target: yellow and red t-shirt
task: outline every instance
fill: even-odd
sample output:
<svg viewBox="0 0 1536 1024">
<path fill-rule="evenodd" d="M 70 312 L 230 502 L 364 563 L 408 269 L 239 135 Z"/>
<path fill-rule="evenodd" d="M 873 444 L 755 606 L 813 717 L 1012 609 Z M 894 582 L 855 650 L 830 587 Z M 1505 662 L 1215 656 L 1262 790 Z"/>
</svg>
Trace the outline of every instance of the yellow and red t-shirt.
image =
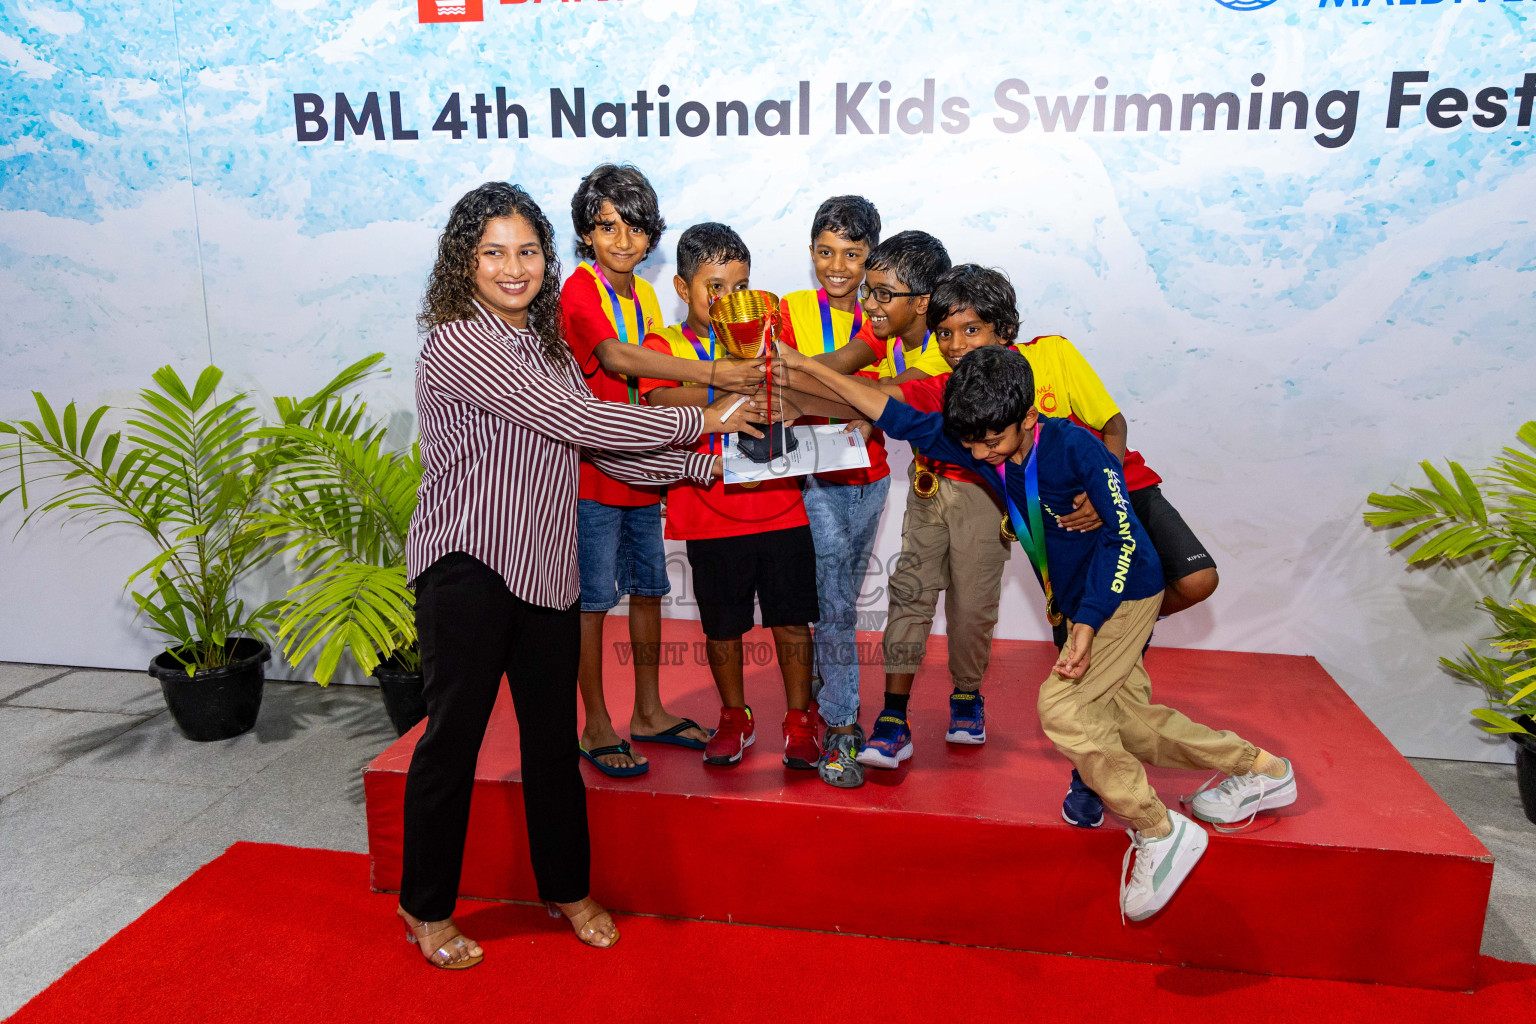
<svg viewBox="0 0 1536 1024">
<path fill-rule="evenodd" d="M 664 536 L 676 540 L 694 540 L 741 536 L 808 525 L 799 483 L 796 478 L 780 478 L 749 487 L 717 480 L 707 487 L 690 481 L 669 486 Z M 677 325 L 656 329 L 644 339 L 645 347 L 684 359 L 709 360 L 708 348 L 701 353 Z M 658 388 L 681 386 L 677 381 L 640 378 L 640 394 L 645 395 Z M 720 439 L 717 435 L 706 435 L 694 449 L 700 452 L 719 451 Z M 707 335 L 700 342 L 707 347 Z"/>
<path fill-rule="evenodd" d="M 1120 411 L 1095 371 L 1070 341 L 1060 335 L 1038 337 L 1013 346 L 1029 360 L 1035 378 L 1036 406 L 1042 415 L 1068 418 L 1100 435 L 1104 425 Z M 942 412 L 943 390 L 948 378 L 946 373 L 901 385 L 908 404 L 921 411 Z M 1162 482 L 1161 478 L 1148 467 L 1139 452 L 1127 449 L 1123 466 L 1127 489 L 1136 490 Z M 977 479 L 971 472 L 942 464 L 931 467 L 943 475 L 956 479 Z"/>
<path fill-rule="evenodd" d="M 615 339 L 640 346 L 646 334 L 664 321 L 652 286 L 636 274 L 633 278 L 633 297 L 612 296 L 594 267 L 583 261 L 567 279 L 560 293 L 564 335 L 594 397 L 626 404 L 638 399 L 638 391 L 632 398 L 630 378 L 604 371 L 594 351 L 603 340 Z M 662 492 L 657 488 L 633 486 L 610 477 L 584 459 L 580 464 L 579 497 L 615 506 L 632 507 L 656 504 Z M 618 299 L 617 316 L 613 299 Z"/>
<path fill-rule="evenodd" d="M 856 339 L 866 342 L 876 352 L 877 360 L 871 367 L 879 379 L 894 378 L 909 369 L 919 369 L 931 377 L 949 373 L 950 369 L 931 333 L 925 337 L 921 347 L 916 352 L 905 348 L 900 338 L 882 340 L 876 337 L 867 323 Z"/>
<path fill-rule="evenodd" d="M 804 290 L 785 295 L 781 301 L 783 329 L 782 339 L 807 356 L 813 356 L 845 347 L 859 334 L 853 328 L 862 322 L 863 317 L 828 306 L 831 334 L 829 338 L 824 327 L 820 298 L 817 290 Z M 874 430 L 866 443 L 871 463 L 868 468 L 817 474 L 821 479 L 838 484 L 861 485 L 873 482 L 888 476 L 890 472 L 882 433 Z M 830 422 L 826 417 L 803 417 L 801 422 L 817 424 Z M 874 377 L 873 372 L 860 372 L 861 376 Z"/>
</svg>

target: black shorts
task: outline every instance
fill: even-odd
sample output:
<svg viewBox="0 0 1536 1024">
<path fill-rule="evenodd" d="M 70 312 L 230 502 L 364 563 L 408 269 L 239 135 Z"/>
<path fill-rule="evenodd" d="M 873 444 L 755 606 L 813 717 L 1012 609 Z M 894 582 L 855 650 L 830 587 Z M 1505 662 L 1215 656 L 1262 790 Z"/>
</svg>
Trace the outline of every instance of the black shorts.
<svg viewBox="0 0 1536 1024">
<path fill-rule="evenodd" d="M 815 550 L 809 526 L 725 538 L 689 540 L 686 545 L 703 631 L 713 641 L 740 637 L 754 625 L 754 597 L 760 606 L 764 627 L 807 625 L 820 619 L 817 587 Z"/>
<path fill-rule="evenodd" d="M 1129 492 L 1129 498 L 1134 512 L 1145 530 L 1160 558 L 1166 583 L 1171 583 L 1201 570 L 1216 567 L 1213 558 L 1197 538 L 1178 512 L 1162 494 L 1160 487 L 1154 485 Z"/>
</svg>

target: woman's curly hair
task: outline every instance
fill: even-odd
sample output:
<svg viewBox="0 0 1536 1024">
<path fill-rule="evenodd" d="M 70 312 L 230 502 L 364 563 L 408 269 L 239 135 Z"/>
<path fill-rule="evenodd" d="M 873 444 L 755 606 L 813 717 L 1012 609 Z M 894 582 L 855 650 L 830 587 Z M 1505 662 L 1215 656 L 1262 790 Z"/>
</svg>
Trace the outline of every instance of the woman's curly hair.
<svg viewBox="0 0 1536 1024">
<path fill-rule="evenodd" d="M 560 295 L 561 267 L 556 249 L 553 226 L 529 194 L 522 187 L 504 182 L 488 182 L 465 194 L 454 206 L 438 242 L 438 251 L 417 320 L 423 331 L 453 321 L 475 318 L 475 276 L 478 260 L 477 249 L 488 222 L 501 217 L 521 216 L 534 228 L 545 259 L 544 275 L 529 309 L 529 327 L 536 333 L 548 358 L 559 360 L 569 355 L 561 331 Z"/>
</svg>

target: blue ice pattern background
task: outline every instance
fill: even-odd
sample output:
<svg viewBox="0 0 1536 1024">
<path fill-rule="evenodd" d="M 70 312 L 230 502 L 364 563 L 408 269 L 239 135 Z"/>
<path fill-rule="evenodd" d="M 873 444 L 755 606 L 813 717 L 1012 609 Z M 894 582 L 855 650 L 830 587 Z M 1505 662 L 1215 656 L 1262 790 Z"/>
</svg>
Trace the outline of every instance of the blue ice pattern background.
<svg viewBox="0 0 1536 1024">
<path fill-rule="evenodd" d="M 809 285 L 809 217 L 826 196 L 858 191 L 880 207 L 888 232 L 919 227 L 943 238 L 954 259 L 1004 267 L 1018 288 L 1025 335 L 1064 333 L 1092 360 L 1131 422 L 1131 442 L 1165 478 L 1164 490 L 1213 551 L 1224 579 L 1212 602 L 1160 625 L 1157 643 L 1316 655 L 1406 754 L 1504 759 L 1463 721 L 1478 696 L 1441 675 L 1434 660 L 1485 632 L 1471 601 L 1492 583 L 1474 567 L 1410 573 L 1359 520 L 1366 493 L 1413 480 L 1419 459 L 1452 457 L 1482 466 L 1533 412 L 1530 331 L 1536 317 L 1531 128 L 1436 130 L 1412 107 L 1397 130 L 1385 128 L 1392 71 L 1428 71 L 1418 90 L 1515 88 L 1536 65 L 1530 3 L 1320 7 L 1312 0 L 1184 0 L 1138 5 L 1013 1 L 611 0 L 485 5 L 483 22 L 424 25 L 406 0 L 125 3 L 121 0 L 0 0 L 0 61 L 7 67 L 0 130 L 0 418 L 27 413 L 31 391 L 121 405 L 164 362 L 191 373 L 212 358 L 240 388 L 292 394 L 369 351 L 387 351 L 395 373 L 368 397 L 409 435 L 416 310 L 437 234 L 454 199 L 485 179 L 525 184 L 558 226 L 565 269 L 574 267 L 567 202 L 579 177 L 598 161 L 634 161 L 652 178 L 671 228 L 645 269 L 673 317 L 671 252 L 679 230 L 704 218 L 731 222 L 752 246 L 754 284 L 782 293 Z M 15 529 L 14 511 L 0 513 L 7 562 L 34 585 L 0 596 L 0 659 L 138 667 L 150 644 L 124 607 L 117 568 L 138 564 L 99 536 Z M 666 85 L 671 103 L 797 100 L 799 81 L 810 82 L 809 135 L 635 135 L 552 138 L 549 90 L 625 105 Z M 1334 149 L 1317 144 L 1316 110 L 1307 129 L 1177 131 L 1182 93 L 1280 91 L 1359 90 L 1353 137 Z M 392 90 L 418 140 L 296 141 L 294 93 L 361 98 L 373 91 L 388 130 Z M 938 100 L 964 98 L 968 130 L 837 134 L 837 84 L 874 83 L 860 110 L 875 125 L 878 100 L 921 97 L 930 78 Z M 1175 131 L 1044 131 L 1041 100 L 1121 93 L 1171 95 Z M 430 129 L 449 95 L 493 95 L 499 85 L 528 111 L 529 139 L 456 139 Z M 1019 563 L 1009 572 L 999 636 L 1045 638 L 1037 588 Z M 896 482 L 876 551 L 887 561 L 898 551 L 906 446 L 895 445 Z M 994 90 L 1013 78 L 1032 123 L 1013 134 Z M 57 620 L 100 624 L 62 650 Z"/>
</svg>

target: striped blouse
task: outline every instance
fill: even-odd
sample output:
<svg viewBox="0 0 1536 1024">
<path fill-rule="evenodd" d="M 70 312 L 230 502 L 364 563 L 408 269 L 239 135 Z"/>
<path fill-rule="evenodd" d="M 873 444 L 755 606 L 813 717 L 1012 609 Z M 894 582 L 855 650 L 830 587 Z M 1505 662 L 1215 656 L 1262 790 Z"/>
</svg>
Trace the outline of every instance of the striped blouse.
<svg viewBox="0 0 1536 1024">
<path fill-rule="evenodd" d="M 499 573 L 515 597 L 542 607 L 565 609 L 579 598 L 576 531 L 578 463 L 584 455 L 612 477 L 632 483 L 657 485 L 686 479 L 709 483 L 714 457 L 670 448 L 694 443 L 703 431 L 701 408 L 643 408 L 602 401 L 592 395 L 571 358 L 549 359 L 535 333 L 510 326 L 478 304 L 476 318 L 441 325 L 430 331 L 416 363 L 415 382 L 423 473 L 419 501 L 407 535 L 407 576 L 412 581 L 442 556 L 455 552 L 468 553 Z"/>
</svg>

